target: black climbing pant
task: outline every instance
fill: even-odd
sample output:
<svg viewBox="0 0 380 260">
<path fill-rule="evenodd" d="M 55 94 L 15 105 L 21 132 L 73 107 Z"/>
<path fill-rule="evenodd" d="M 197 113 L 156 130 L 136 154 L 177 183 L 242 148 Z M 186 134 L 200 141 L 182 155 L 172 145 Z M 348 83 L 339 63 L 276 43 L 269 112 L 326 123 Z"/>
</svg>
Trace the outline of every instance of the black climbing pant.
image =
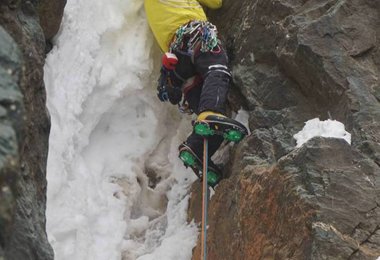
<svg viewBox="0 0 380 260">
<path fill-rule="evenodd" d="M 203 80 L 198 86 L 193 86 L 190 90 L 185 93 L 185 98 L 193 112 L 197 114 L 206 111 L 211 111 L 225 114 L 225 108 L 227 96 L 231 76 L 227 66 L 228 60 L 226 53 L 220 46 L 217 46 L 216 51 L 204 52 L 199 52 L 192 57 L 186 53 L 178 51 L 174 51 L 179 60 L 176 66 L 175 73 L 181 80 L 186 80 L 196 75 L 200 75 Z M 203 161 L 203 138 L 193 132 L 187 139 L 185 142 Z M 223 141 L 223 138 L 215 135 L 209 138 L 209 159 L 217 150 Z"/>
<path fill-rule="evenodd" d="M 185 94 L 185 98 L 189 104 L 194 113 L 198 114 L 205 111 L 212 111 L 224 114 L 225 112 L 225 104 L 231 76 L 227 65 L 228 61 L 226 53 L 221 47 L 217 46 L 216 51 L 202 52 L 198 51 L 193 57 L 186 53 L 179 51 L 174 51 L 174 52 L 178 58 L 178 63 L 175 69 L 175 76 L 184 81 L 199 74 L 203 80 L 201 86 L 195 86 Z"/>
</svg>

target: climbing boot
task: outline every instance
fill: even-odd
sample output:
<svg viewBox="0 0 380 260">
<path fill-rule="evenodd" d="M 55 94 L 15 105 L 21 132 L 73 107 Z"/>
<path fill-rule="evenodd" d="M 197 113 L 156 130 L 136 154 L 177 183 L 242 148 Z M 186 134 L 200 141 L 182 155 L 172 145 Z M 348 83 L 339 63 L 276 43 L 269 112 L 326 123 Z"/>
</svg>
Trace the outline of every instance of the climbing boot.
<svg viewBox="0 0 380 260">
<path fill-rule="evenodd" d="M 221 114 L 210 111 L 205 111 L 200 114 L 197 119 L 193 126 L 195 133 L 204 137 L 210 137 L 208 136 L 218 135 L 222 136 L 226 140 L 237 143 L 241 141 L 248 133 L 247 128 L 239 122 L 233 119 L 227 117 Z"/>
<path fill-rule="evenodd" d="M 183 162 L 186 167 L 190 167 L 199 179 L 202 180 L 203 162 L 188 145 L 182 143 L 179 147 L 179 157 Z M 221 179 L 221 172 L 213 162 L 209 160 L 208 165 L 207 184 L 213 188 L 218 184 Z"/>
</svg>

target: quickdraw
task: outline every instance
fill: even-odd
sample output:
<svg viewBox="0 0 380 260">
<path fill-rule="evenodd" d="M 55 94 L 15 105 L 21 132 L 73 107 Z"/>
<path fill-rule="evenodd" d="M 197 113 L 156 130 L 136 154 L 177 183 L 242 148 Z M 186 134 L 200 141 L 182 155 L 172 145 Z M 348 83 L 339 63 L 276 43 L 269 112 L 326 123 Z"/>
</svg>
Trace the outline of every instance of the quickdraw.
<svg viewBox="0 0 380 260">
<path fill-rule="evenodd" d="M 170 46 L 170 51 L 173 52 L 174 50 L 181 51 L 185 51 L 191 53 L 193 53 L 195 49 L 200 43 L 200 52 L 206 52 L 211 51 L 220 44 L 220 42 L 217 36 L 217 30 L 216 26 L 211 23 L 207 21 L 192 21 L 180 27 L 176 32 L 173 40 Z"/>
</svg>

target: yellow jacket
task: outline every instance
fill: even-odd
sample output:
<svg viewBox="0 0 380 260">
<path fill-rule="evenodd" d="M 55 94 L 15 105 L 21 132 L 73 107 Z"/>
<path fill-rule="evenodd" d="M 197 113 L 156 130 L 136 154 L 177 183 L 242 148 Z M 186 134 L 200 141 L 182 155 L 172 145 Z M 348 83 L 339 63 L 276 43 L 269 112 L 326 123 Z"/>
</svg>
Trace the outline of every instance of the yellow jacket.
<svg viewBox="0 0 380 260">
<path fill-rule="evenodd" d="M 144 3 L 147 17 L 149 25 L 159 45 L 164 52 L 168 51 L 170 43 L 177 29 L 181 26 L 192 20 L 206 21 L 207 18 L 200 4 L 202 4 L 210 8 L 215 9 L 220 8 L 222 4 L 222 0 L 145 0 Z"/>
</svg>

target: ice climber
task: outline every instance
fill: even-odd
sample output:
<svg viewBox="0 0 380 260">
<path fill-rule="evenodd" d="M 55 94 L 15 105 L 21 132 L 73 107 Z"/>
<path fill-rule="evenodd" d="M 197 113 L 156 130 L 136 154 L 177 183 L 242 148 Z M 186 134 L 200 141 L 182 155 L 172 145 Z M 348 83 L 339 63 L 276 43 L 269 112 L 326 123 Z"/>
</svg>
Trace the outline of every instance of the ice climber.
<svg viewBox="0 0 380 260">
<path fill-rule="evenodd" d="M 163 52 L 161 74 L 158 83 L 158 98 L 163 102 L 169 101 L 173 104 L 179 106 L 181 112 L 198 114 L 197 121 L 211 120 L 220 124 L 240 124 L 225 116 L 225 104 L 231 76 L 228 66 L 228 58 L 218 38 L 216 27 L 208 21 L 201 4 L 209 8 L 216 9 L 221 7 L 223 0 L 145 0 L 145 9 L 149 25 L 159 45 Z M 203 149 L 203 138 L 193 131 L 186 141 L 179 146 L 179 156 L 186 166 L 190 166 L 200 178 Z M 221 172 L 213 162 L 209 159 L 208 177 L 208 184 L 213 187 L 221 180 Z M 209 138 L 209 158 L 214 154 L 223 141 L 223 137 L 219 135 L 213 135 Z"/>
</svg>

